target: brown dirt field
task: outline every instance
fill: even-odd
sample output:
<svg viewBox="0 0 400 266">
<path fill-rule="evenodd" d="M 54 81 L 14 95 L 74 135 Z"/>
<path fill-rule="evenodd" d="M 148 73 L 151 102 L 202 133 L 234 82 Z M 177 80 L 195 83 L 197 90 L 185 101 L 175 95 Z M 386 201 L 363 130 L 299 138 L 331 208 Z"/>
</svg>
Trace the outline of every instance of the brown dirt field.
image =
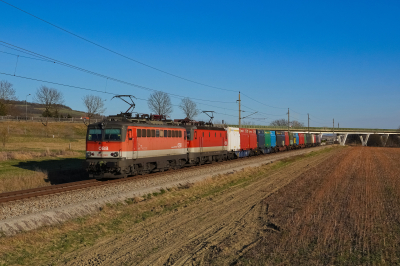
<svg viewBox="0 0 400 266">
<path fill-rule="evenodd" d="M 324 162 L 332 161 L 332 158 L 341 157 L 341 148 L 331 152 L 293 162 L 286 167 L 279 168 L 254 182 L 246 186 L 238 186 L 225 190 L 218 195 L 199 200 L 180 209 L 146 220 L 121 234 L 105 239 L 91 247 L 67 255 L 57 261 L 67 261 L 67 265 L 163 265 L 212 264 L 219 265 L 232 263 L 252 249 L 263 235 L 280 230 L 270 220 L 270 216 L 264 203 L 264 199 L 307 172 L 315 172 L 314 168 Z"/>
<path fill-rule="evenodd" d="M 54 264 L 79 265 L 390 265 L 399 264 L 400 250 L 400 175 L 400 149 L 361 147 L 350 147 L 295 161 L 284 167 L 273 169 L 264 176 L 249 184 L 234 186 L 217 194 L 194 201 L 186 206 L 145 220 L 120 233 L 103 239 L 92 246 L 80 249 L 56 259 Z"/>
</svg>

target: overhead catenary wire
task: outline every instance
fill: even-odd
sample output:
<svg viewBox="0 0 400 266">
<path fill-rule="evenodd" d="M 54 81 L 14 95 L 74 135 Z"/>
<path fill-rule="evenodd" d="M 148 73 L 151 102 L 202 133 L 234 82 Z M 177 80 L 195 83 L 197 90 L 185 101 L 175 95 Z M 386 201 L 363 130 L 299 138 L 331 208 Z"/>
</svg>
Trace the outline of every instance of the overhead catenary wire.
<svg viewBox="0 0 400 266">
<path fill-rule="evenodd" d="M 67 63 L 63 62 L 59 60 L 55 59 L 49 57 L 26 49 L 0 40 L 0 42 L 9 46 L 12 46 L 9 48 L 14 48 L 14 50 L 18 49 L 18 51 L 26 53 L 32 56 L 34 56 L 38 57 L 42 59 L 48 60 L 48 62 L 52 62 L 67 67 L 87 73 L 96 76 L 111 80 L 126 85 L 133 86 L 140 89 L 156 92 L 157 91 L 162 91 L 160 90 L 154 89 L 136 84 L 134 83 L 125 81 L 115 78 L 102 74 L 89 70 Z M 230 102 L 210 100 L 196 98 L 190 97 L 192 99 L 199 101 L 204 101 L 209 102 L 234 104 L 234 102 Z M 187 96 L 178 95 L 178 94 L 164 92 L 173 97 L 177 97 L 181 99 L 187 97 Z M 8 46 L 2 45 L 6 47 Z"/>
<path fill-rule="evenodd" d="M 65 29 L 37 16 L 22 9 L 3 0 L 0 0 L 2 2 L 20 11 L 33 17 L 54 27 L 71 35 L 91 44 L 121 57 L 129 60 L 149 68 L 157 71 L 185 81 L 189 82 L 203 86 L 216 89 L 225 91 L 238 92 L 238 90 L 234 90 L 222 88 L 195 81 L 169 72 L 142 62 L 111 49 L 97 43 L 70 31 Z"/>
<path fill-rule="evenodd" d="M 239 92 L 239 90 L 228 89 L 211 85 L 201 82 L 200 82 L 178 75 L 172 73 L 150 65 L 128 56 L 90 40 L 64 28 L 56 25 L 55 24 L 40 17 L 31 13 L 4 0 L 0 0 L 0 1 L 9 6 L 24 13 L 41 21 L 66 33 L 98 47 L 109 52 L 131 61 L 139 64 L 154 70 L 176 78 L 189 82 L 199 85 L 215 89 L 226 91 L 235 92 Z M 268 107 L 279 109 L 287 109 L 283 107 L 278 107 L 266 104 L 254 99 L 245 94 L 242 94 L 252 100 Z"/>
<path fill-rule="evenodd" d="M 113 95 L 114 96 L 119 94 L 109 92 L 92 89 L 87 88 L 73 85 L 66 84 L 58 82 L 50 81 L 42 79 L 28 77 L 19 75 L 15 75 L 8 73 L 0 72 L 0 74 L 13 77 L 29 80 L 35 81 L 42 82 L 55 85 L 72 88 L 89 91 L 105 94 L 109 95 Z M 211 105 L 207 105 L 208 104 L 201 103 L 202 105 L 206 105 L 212 107 L 217 108 L 228 110 L 230 110 L 222 107 L 220 107 Z M 144 99 L 136 97 L 136 98 L 140 100 L 147 101 L 147 99 Z M 178 105 L 172 105 L 178 107 L 180 106 Z M 231 109 L 234 111 L 237 111 L 235 110 Z M 223 115 L 227 115 L 229 114 L 225 114 Z"/>
</svg>

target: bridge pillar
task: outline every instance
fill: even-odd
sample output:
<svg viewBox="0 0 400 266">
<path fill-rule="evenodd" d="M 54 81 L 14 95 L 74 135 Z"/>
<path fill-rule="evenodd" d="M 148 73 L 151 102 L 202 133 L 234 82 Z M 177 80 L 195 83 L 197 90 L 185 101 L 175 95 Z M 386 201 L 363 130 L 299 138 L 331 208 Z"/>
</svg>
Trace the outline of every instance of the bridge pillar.
<svg viewBox="0 0 400 266">
<path fill-rule="evenodd" d="M 370 134 L 366 134 L 366 136 L 365 140 L 364 140 L 362 135 L 359 136 L 362 144 L 362 146 L 367 146 L 367 144 Z"/>
<path fill-rule="evenodd" d="M 383 147 L 385 147 L 389 136 L 389 134 L 384 134 L 380 136 L 381 142 Z"/>
<path fill-rule="evenodd" d="M 340 135 L 338 136 L 339 140 L 341 146 L 345 146 L 345 145 L 347 138 L 348 134 L 346 133 L 347 134 Z"/>
</svg>

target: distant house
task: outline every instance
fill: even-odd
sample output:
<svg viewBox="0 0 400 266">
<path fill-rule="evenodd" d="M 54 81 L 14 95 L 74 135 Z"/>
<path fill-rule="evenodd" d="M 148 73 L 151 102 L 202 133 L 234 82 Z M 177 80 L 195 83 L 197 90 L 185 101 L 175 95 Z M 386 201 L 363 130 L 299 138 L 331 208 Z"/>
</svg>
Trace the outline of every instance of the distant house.
<svg viewBox="0 0 400 266">
<path fill-rule="evenodd" d="M 89 120 L 89 117 L 82 117 L 79 119 L 84 120 Z"/>
</svg>

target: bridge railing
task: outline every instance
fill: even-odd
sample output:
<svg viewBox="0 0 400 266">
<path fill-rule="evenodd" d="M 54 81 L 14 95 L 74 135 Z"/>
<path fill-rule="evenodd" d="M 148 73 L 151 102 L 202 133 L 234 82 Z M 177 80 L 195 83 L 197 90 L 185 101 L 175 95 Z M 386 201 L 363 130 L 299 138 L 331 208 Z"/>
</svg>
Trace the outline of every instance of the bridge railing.
<svg viewBox="0 0 400 266">
<path fill-rule="evenodd" d="M 373 128 L 375 129 L 369 128 L 342 128 L 322 127 L 292 127 L 291 126 L 290 131 L 309 131 L 307 130 L 313 131 L 328 132 L 332 132 L 334 131 L 335 133 L 340 132 L 377 132 L 381 133 L 383 132 L 392 133 L 399 132 L 400 134 L 400 129 L 381 129 Z M 273 126 L 251 125 L 243 125 L 240 127 L 244 128 L 248 128 L 264 130 L 278 131 L 280 130 L 285 131 L 289 130 L 287 126 Z M 238 125 L 226 125 L 226 127 L 238 127 Z"/>
</svg>

